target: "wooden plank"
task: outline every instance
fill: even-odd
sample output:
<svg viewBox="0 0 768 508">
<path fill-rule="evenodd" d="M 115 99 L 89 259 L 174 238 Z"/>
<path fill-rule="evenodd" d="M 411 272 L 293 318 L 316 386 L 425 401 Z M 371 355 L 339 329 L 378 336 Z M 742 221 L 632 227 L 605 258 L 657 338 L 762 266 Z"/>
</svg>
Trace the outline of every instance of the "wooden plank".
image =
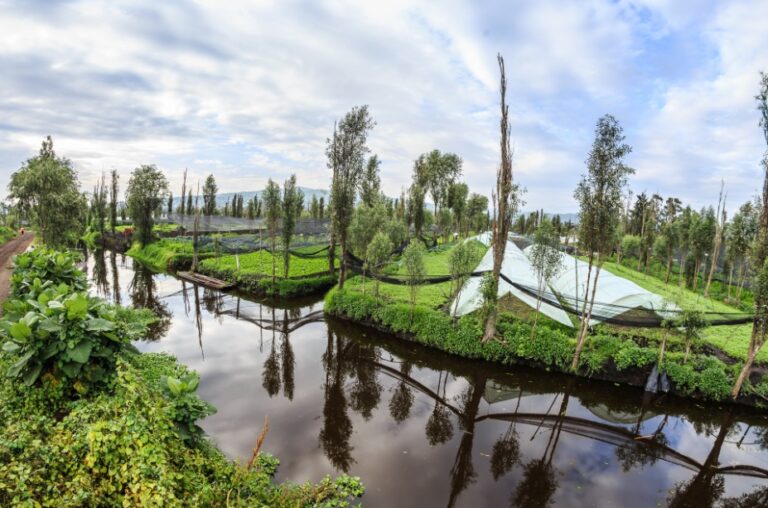
<svg viewBox="0 0 768 508">
<path fill-rule="evenodd" d="M 200 284 L 210 288 L 220 290 L 229 289 L 235 286 L 235 284 L 230 282 L 224 281 L 193 272 L 181 271 L 176 274 L 181 278 L 191 282 Z"/>
</svg>

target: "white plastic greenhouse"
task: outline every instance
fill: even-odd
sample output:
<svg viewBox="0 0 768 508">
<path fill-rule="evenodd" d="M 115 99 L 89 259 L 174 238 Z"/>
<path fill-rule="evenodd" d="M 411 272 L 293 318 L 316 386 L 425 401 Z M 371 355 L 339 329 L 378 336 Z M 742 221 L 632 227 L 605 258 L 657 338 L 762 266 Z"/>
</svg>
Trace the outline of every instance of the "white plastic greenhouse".
<svg viewBox="0 0 768 508">
<path fill-rule="evenodd" d="M 551 280 L 548 287 L 539 288 L 536 273 L 528 256 L 532 247 L 528 247 L 523 251 L 508 239 L 501 271 L 512 284 L 502 278 L 499 283 L 498 297 L 510 294 L 535 309 L 537 304 L 536 294 L 541 290 L 544 296 L 540 309 L 541 313 L 560 323 L 573 327 L 573 322 L 561 306 L 580 309 L 584 299 L 588 267 L 587 263 L 567 254 L 563 254 L 563 266 L 559 275 Z M 645 309 L 663 317 L 665 312 L 679 310 L 675 305 L 668 302 L 658 295 L 644 289 L 630 281 L 602 269 L 599 277 L 595 297 L 596 310 L 593 314 L 592 324 L 607 320 L 634 309 Z M 479 308 L 482 303 L 482 296 L 480 290 L 481 277 L 472 277 L 464 285 L 457 299 L 452 302 L 451 311 L 456 316 L 465 315 Z M 491 271 L 493 266 L 493 254 L 490 248 L 474 271 Z M 488 246 L 491 238 L 490 233 L 484 233 L 470 239 L 479 241 Z"/>
</svg>

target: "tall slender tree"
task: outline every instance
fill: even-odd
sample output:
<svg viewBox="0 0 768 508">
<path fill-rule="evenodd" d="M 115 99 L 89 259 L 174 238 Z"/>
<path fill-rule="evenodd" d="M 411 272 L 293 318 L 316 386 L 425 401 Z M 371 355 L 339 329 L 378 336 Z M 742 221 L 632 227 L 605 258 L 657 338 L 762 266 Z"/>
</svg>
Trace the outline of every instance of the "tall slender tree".
<svg viewBox="0 0 768 508">
<path fill-rule="evenodd" d="M 726 201 L 727 195 L 723 196 L 725 183 L 721 180 L 721 186 L 718 203 L 717 214 L 717 220 L 712 252 L 709 258 L 709 271 L 704 291 L 704 296 L 708 297 L 711 284 L 715 271 L 717 267 L 723 241 L 724 241 L 724 232 L 727 218 L 726 209 Z"/>
<path fill-rule="evenodd" d="M 622 206 L 622 196 L 628 177 L 634 170 L 624 164 L 624 157 L 631 152 L 631 147 L 624 143 L 623 129 L 613 116 L 605 115 L 598 120 L 595 132 L 595 139 L 587 160 L 587 173 L 577 187 L 575 196 L 580 206 L 580 231 L 579 246 L 588 256 L 588 269 L 585 288 L 584 303 L 581 310 L 581 324 L 571 368 L 574 372 L 578 367 L 580 357 L 588 332 L 600 271 L 614 244 Z"/>
<path fill-rule="evenodd" d="M 154 215 L 162 203 L 168 188 L 168 183 L 166 178 L 160 170 L 154 165 L 143 165 L 134 170 L 129 181 L 126 193 L 126 200 L 139 242 L 143 245 L 148 245 L 152 239 L 152 231 L 154 224 Z"/>
<path fill-rule="evenodd" d="M 119 189 L 118 184 L 118 179 L 119 177 L 116 169 L 112 169 L 111 172 L 110 201 L 109 205 L 110 213 L 110 227 L 112 235 L 115 235 L 117 219 L 117 205 Z"/>
<path fill-rule="evenodd" d="M 348 231 L 354 209 L 356 194 L 364 167 L 366 155 L 369 151 L 366 143 L 368 135 L 375 124 L 368 111 L 368 107 L 364 105 L 354 108 L 346 114 L 334 129 L 333 137 L 327 141 L 326 153 L 329 167 L 332 171 L 331 193 L 332 243 L 337 237 L 342 253 L 342 259 L 339 274 L 339 287 L 343 288 L 347 273 L 346 255 Z M 329 258 L 329 262 L 333 264 L 333 258 Z"/>
<path fill-rule="evenodd" d="M 492 250 L 493 254 L 492 289 L 488 291 L 495 296 L 498 287 L 505 249 L 514 211 L 516 198 L 513 180 L 512 153 L 509 136 L 510 132 L 508 121 L 509 108 L 506 102 L 506 94 L 507 84 L 503 57 L 499 53 L 497 57 L 500 73 L 500 163 L 497 173 L 496 189 L 493 193 L 494 207 L 494 217 L 492 225 Z M 488 341 L 493 338 L 496 332 L 497 310 L 496 305 L 491 305 L 487 314 L 483 342 Z"/>
<path fill-rule="evenodd" d="M 267 227 L 270 238 L 271 244 L 272 272 L 272 283 L 274 287 L 276 280 L 276 244 L 278 231 L 282 209 L 282 202 L 279 185 L 271 180 L 270 177 L 262 198 L 264 203 Z"/>
<path fill-rule="evenodd" d="M 290 247 L 293 235 L 295 230 L 296 222 L 300 215 L 303 208 L 303 194 L 296 184 L 296 176 L 294 173 L 285 181 L 283 189 L 282 212 L 282 226 L 281 230 L 282 240 L 284 268 L 284 277 L 289 277 L 290 259 Z"/>
<path fill-rule="evenodd" d="M 185 205 L 186 193 L 187 173 L 187 169 L 186 167 L 183 174 L 183 178 L 181 191 L 180 208 L 179 212 L 181 216 L 185 216 Z"/>
<path fill-rule="evenodd" d="M 372 207 L 379 198 L 380 188 L 381 184 L 380 179 L 380 162 L 377 156 L 373 155 L 368 160 L 365 169 L 365 171 L 360 180 L 360 198 L 363 203 L 370 207 Z"/>
<path fill-rule="evenodd" d="M 216 214 L 216 200 L 218 189 L 214 176 L 211 173 L 206 179 L 203 188 L 203 215 L 210 216 Z"/>
<path fill-rule="evenodd" d="M 752 254 L 752 265 L 756 273 L 753 286 L 755 309 L 752 331 L 746 361 L 735 383 L 731 394 L 734 399 L 739 395 L 744 380 L 748 377 L 755 359 L 765 342 L 768 331 L 768 74 L 761 72 L 761 79 L 760 90 L 756 98 L 758 102 L 758 108 L 761 113 L 760 125 L 762 129 L 767 147 L 761 160 L 764 177 L 759 224 Z"/>
</svg>

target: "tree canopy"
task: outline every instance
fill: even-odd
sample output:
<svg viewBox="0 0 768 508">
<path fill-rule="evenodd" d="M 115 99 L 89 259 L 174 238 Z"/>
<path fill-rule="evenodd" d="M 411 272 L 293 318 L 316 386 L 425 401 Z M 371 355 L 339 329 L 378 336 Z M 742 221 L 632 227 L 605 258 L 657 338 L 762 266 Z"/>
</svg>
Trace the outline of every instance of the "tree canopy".
<svg viewBox="0 0 768 508">
<path fill-rule="evenodd" d="M 126 201 L 136 232 L 137 238 L 144 246 L 152 241 L 152 231 L 154 224 L 154 214 L 161 207 L 168 189 L 168 181 L 162 172 L 154 165 L 143 165 L 133 170 L 129 180 L 126 195 Z"/>
</svg>

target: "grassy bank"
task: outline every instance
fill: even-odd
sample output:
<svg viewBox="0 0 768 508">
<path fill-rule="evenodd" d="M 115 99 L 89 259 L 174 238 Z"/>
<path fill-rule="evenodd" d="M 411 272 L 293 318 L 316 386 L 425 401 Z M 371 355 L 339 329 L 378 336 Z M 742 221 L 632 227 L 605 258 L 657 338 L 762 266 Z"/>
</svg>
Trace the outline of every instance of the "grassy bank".
<svg viewBox="0 0 768 508">
<path fill-rule="evenodd" d="M 134 241 L 130 249 L 125 253 L 157 272 L 167 271 L 173 271 L 187 268 L 192 264 L 193 252 L 192 243 L 188 241 L 183 241 L 171 239 L 161 239 L 143 247 L 139 242 Z M 211 256 L 211 253 L 200 253 L 199 256 L 201 260 Z"/>
<path fill-rule="evenodd" d="M 357 477 L 324 478 L 319 484 L 278 484 L 273 479 L 279 461 L 265 453 L 256 454 L 247 466 L 231 462 L 209 442 L 196 422 L 216 410 L 196 395 L 199 377 L 168 355 L 139 353 L 130 343 L 143 337 L 153 317 L 149 311 L 115 307 L 85 293 L 85 276 L 76 268 L 74 256 L 40 250 L 17 257 L 10 300 L 5 305 L 5 314 L 0 323 L 0 430 L 0 506 L 345 506 L 363 490 Z"/>
<path fill-rule="evenodd" d="M 627 266 L 628 260 L 620 265 L 614 262 L 606 262 L 603 268 L 614 274 L 629 280 L 641 287 L 677 304 L 681 308 L 685 310 L 697 310 L 703 312 L 730 314 L 744 312 L 744 308 L 740 308 L 730 305 L 715 297 L 705 298 L 702 294 L 694 292 L 687 288 L 682 288 L 676 283 L 665 284 L 664 280 L 649 274 L 645 274 Z M 724 325 L 705 328 L 701 333 L 702 340 L 707 343 L 719 349 L 731 357 L 742 361 L 746 359 L 752 328 L 750 323 L 740 325 Z M 768 363 L 768 350 L 762 350 L 757 358 L 757 363 Z"/>
<path fill-rule="evenodd" d="M 259 295 L 277 295 L 285 297 L 305 295 L 319 292 L 329 288 L 337 281 L 328 271 L 327 251 L 307 258 L 301 255 L 315 253 L 321 246 L 307 246 L 295 250 L 300 256 L 290 255 L 289 272 L 285 273 L 282 253 L 273 254 L 264 250 L 238 255 L 226 255 L 207 259 L 200 264 L 198 272 L 236 283 L 240 289 Z M 275 265 L 276 281 L 272 283 L 272 265 L 274 259 Z M 335 265 L 340 266 L 337 258 Z"/>
<path fill-rule="evenodd" d="M 411 309 L 408 304 L 364 295 L 353 287 L 343 289 L 332 289 L 325 298 L 325 310 L 330 314 L 380 328 L 415 342 L 466 358 L 487 360 L 505 365 L 530 364 L 545 369 L 567 372 L 575 350 L 575 338 L 572 330 L 547 323 L 540 324 L 533 339 L 530 324 L 519 319 L 509 312 L 501 312 L 498 328 L 499 336 L 497 340 L 482 343 L 482 328 L 475 315 L 464 316 L 456 322 L 444 311 L 420 304 Z M 631 334 L 620 335 L 598 331 L 591 335 L 583 352 L 577 375 L 642 386 L 658 356 L 658 344 L 650 341 L 643 345 Z M 741 365 L 736 364 L 728 365 L 719 359 L 695 350 L 688 362 L 683 363 L 683 345 L 679 338 L 671 337 L 665 359 L 661 367 L 668 375 L 676 394 L 714 401 L 728 401 L 730 389 Z M 748 385 L 740 402 L 754 404 L 757 397 L 752 394 L 768 395 L 768 381 L 759 381 L 756 386 Z"/>
</svg>

